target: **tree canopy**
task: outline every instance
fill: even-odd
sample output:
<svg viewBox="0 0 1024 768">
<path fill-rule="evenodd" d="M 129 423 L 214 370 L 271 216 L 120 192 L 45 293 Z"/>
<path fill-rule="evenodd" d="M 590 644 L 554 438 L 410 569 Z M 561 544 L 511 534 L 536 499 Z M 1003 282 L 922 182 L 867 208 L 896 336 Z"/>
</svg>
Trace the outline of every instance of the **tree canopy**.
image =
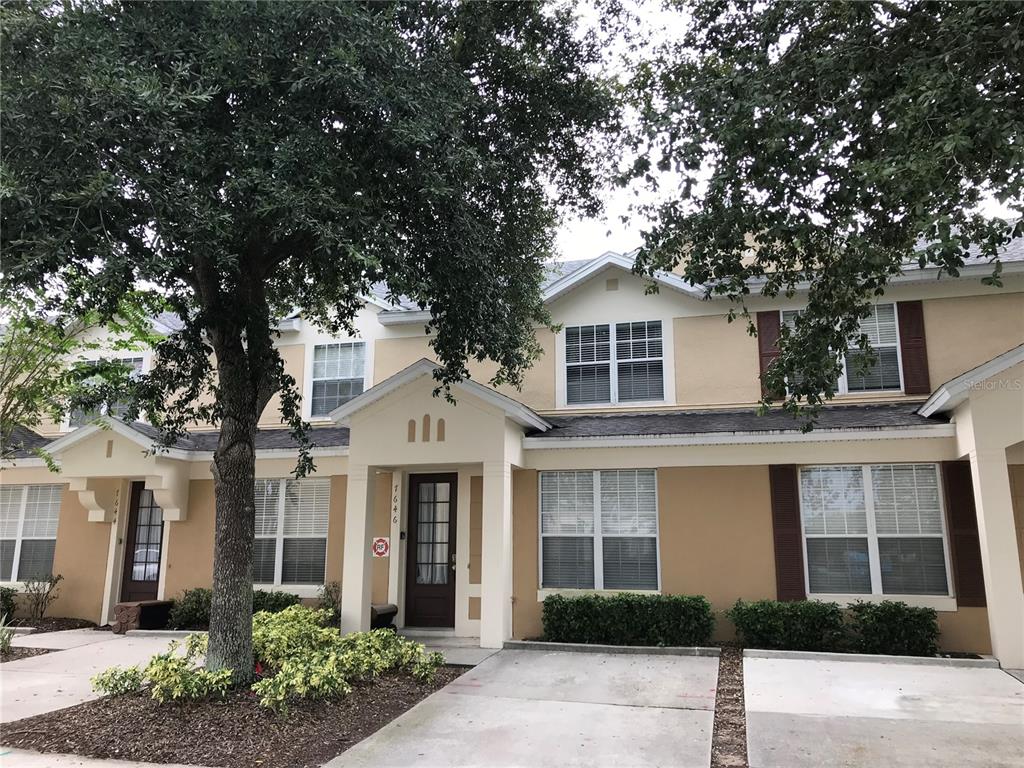
<svg viewBox="0 0 1024 768">
<path fill-rule="evenodd" d="M 978 205 L 989 196 L 1021 211 L 1024 162 L 1024 5 L 1009 3 L 969 3 L 902 0 L 854 3 L 690 0 L 675 4 L 689 19 L 686 34 L 663 46 L 637 73 L 633 88 L 642 123 L 633 140 L 640 157 L 628 175 L 655 184 L 666 176 L 680 187 L 662 188 L 663 201 L 649 210 L 655 219 L 637 259 L 638 271 L 668 270 L 681 263 L 685 277 L 743 305 L 753 291 L 775 296 L 809 283 L 806 308 L 791 331 L 783 329 L 780 356 L 766 376 L 770 391 L 786 391 L 786 408 L 810 413 L 834 393 L 841 365 L 834 351 L 845 349 L 851 338 L 867 349 L 857 325 L 889 280 L 907 266 L 935 266 L 955 276 L 969 254 L 992 262 L 991 282 L 999 282 L 999 248 L 1024 233 L 1022 223 L 983 216 Z"/>
<path fill-rule="evenodd" d="M 217 503 L 213 611 L 208 663 L 249 676 L 254 441 L 257 419 L 275 392 L 281 392 L 282 417 L 303 440 L 298 394 L 273 345 L 275 320 L 297 307 L 308 320 L 332 332 L 347 328 L 370 286 L 379 281 L 427 310 L 442 384 L 465 377 L 467 357 L 497 361 L 496 381 L 516 384 L 538 350 L 532 329 L 548 321 L 538 290 L 559 206 L 587 214 L 598 209 L 595 187 L 618 121 L 617 90 L 602 74 L 601 30 L 582 30 L 571 4 L 439 2 L 262 2 L 146 3 L 83 0 L 3 4 L 2 116 L 3 290 L 45 294 L 48 309 L 70 316 L 96 311 L 102 321 L 114 317 L 121 297 L 133 289 L 157 298 L 180 318 L 181 327 L 157 345 L 154 369 L 134 382 L 129 418 L 144 410 L 168 441 L 196 419 L 221 425 L 213 466 Z M 619 11 L 609 4 L 603 22 L 613 23 Z M 298 472 L 311 469 L 306 450 Z"/>
</svg>

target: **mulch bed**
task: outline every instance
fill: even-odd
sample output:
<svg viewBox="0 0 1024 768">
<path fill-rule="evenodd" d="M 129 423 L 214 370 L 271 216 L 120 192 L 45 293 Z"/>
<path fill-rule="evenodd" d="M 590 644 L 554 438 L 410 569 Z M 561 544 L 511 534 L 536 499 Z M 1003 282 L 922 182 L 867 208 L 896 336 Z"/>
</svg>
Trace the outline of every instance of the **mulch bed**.
<svg viewBox="0 0 1024 768">
<path fill-rule="evenodd" d="M 430 684 L 420 684 L 404 674 L 387 675 L 357 688 L 349 696 L 339 700 L 296 701 L 283 716 L 261 707 L 250 690 L 236 690 L 224 698 L 183 704 L 158 704 L 145 692 L 114 698 L 104 698 L 59 711 L 17 721 L 4 728 L 0 741 L 4 746 L 101 758 L 239 768 L 315 768 L 359 742 L 464 672 L 465 668 L 441 667 Z"/>
<path fill-rule="evenodd" d="M 7 653 L 0 654 L 0 663 L 4 663 L 14 661 L 48 653 L 50 649 L 16 647 L 12 647 Z"/>
<path fill-rule="evenodd" d="M 34 619 L 22 618 L 16 619 L 11 622 L 11 626 L 26 626 L 35 628 L 36 632 L 32 634 L 96 627 L 95 623 L 84 619 L 68 618 L 54 618 L 48 617 L 41 619 Z"/>
<path fill-rule="evenodd" d="M 723 644 L 719 661 L 719 673 L 717 689 L 712 747 L 711 768 L 747 768 L 747 757 L 743 665 L 743 648 Z"/>
</svg>

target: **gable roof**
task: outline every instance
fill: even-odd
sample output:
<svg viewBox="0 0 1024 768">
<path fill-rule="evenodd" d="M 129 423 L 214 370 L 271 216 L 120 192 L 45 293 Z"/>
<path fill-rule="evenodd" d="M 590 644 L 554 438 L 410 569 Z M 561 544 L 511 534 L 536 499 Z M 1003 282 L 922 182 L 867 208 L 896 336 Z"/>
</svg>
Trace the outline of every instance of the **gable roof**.
<svg viewBox="0 0 1024 768">
<path fill-rule="evenodd" d="M 332 411 L 330 416 L 336 423 L 345 424 L 353 414 L 377 402 L 402 387 L 426 375 L 432 376 L 442 366 L 426 358 L 422 358 Z M 452 385 L 504 411 L 506 416 L 525 428 L 543 432 L 550 428 L 550 424 L 527 406 L 491 388 L 467 378 Z"/>
<path fill-rule="evenodd" d="M 997 375 L 1024 361 L 1024 343 L 946 382 L 937 388 L 925 403 L 920 406 L 918 413 L 926 417 L 951 411 L 966 400 L 973 385 L 979 382 Z"/>
</svg>

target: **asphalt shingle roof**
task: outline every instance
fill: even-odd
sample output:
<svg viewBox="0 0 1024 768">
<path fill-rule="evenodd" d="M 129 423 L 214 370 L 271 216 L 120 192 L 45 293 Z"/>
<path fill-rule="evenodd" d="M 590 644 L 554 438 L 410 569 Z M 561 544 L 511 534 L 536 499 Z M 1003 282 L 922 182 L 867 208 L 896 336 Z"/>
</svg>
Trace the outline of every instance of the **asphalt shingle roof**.
<svg viewBox="0 0 1024 768">
<path fill-rule="evenodd" d="M 12 431 L 6 453 L 10 458 L 26 458 L 34 455 L 33 451 L 48 444 L 51 439 L 41 436 L 32 430 L 18 425 Z"/>
<path fill-rule="evenodd" d="M 349 445 L 349 429 L 345 427 L 323 426 L 314 426 L 309 429 L 309 436 L 315 447 L 342 447 Z M 293 449 L 297 446 L 288 429 L 261 429 L 256 432 L 255 446 L 257 450 Z M 214 431 L 189 432 L 185 437 L 178 439 L 172 447 L 179 450 L 200 452 L 215 451 L 220 434 Z M 159 430 L 150 425 L 138 421 L 129 425 L 136 431 L 145 436 L 155 440 L 159 438 Z"/>
<path fill-rule="evenodd" d="M 801 422 L 777 408 L 762 416 L 752 409 L 564 415 L 544 417 L 554 427 L 546 432 L 534 432 L 529 436 L 541 438 L 634 437 L 740 432 L 800 431 Z M 945 422 L 940 419 L 925 418 L 916 413 L 918 404 L 900 404 L 830 406 L 822 408 L 816 429 L 869 429 L 925 426 Z"/>
</svg>

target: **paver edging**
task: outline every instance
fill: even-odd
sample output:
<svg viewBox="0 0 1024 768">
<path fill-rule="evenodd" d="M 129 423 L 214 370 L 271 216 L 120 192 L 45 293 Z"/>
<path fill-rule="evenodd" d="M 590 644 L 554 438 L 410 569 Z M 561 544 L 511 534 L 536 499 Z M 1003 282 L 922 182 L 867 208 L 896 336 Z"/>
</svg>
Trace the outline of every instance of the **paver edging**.
<svg viewBox="0 0 1024 768">
<path fill-rule="evenodd" d="M 36 633 L 36 628 L 28 626 L 17 626 L 13 627 L 8 627 L 6 628 L 12 632 L 14 636 L 21 636 L 28 635 Z"/>
<path fill-rule="evenodd" d="M 755 649 L 744 649 L 744 658 L 755 658 L 791 660 L 838 661 L 847 662 L 868 663 L 975 668 L 1000 668 L 998 660 L 986 658 L 978 659 L 958 659 L 954 658 L 863 654 Z"/>
<path fill-rule="evenodd" d="M 503 649 L 512 650 L 526 650 L 617 654 L 634 655 L 669 655 L 699 657 L 720 657 L 720 649 L 716 647 L 674 647 L 652 646 L 628 646 L 589 644 L 563 643 L 535 641 L 506 641 L 503 645 Z"/>
</svg>

